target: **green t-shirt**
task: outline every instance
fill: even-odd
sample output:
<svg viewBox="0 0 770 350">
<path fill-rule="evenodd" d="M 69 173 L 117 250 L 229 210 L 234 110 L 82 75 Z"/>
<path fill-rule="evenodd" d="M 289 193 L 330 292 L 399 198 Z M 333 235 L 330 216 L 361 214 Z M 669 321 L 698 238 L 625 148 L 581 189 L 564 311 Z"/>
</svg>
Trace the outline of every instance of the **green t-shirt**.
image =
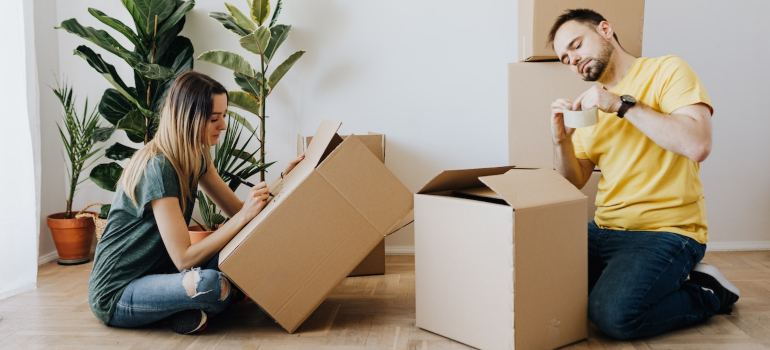
<svg viewBox="0 0 770 350">
<path fill-rule="evenodd" d="M 92 271 L 89 283 L 89 302 L 92 310 L 96 317 L 105 324 L 109 322 L 116 308 L 117 303 L 128 284 L 138 278 L 152 274 L 175 273 L 179 272 L 173 263 L 163 243 L 151 206 L 151 201 L 165 197 L 179 198 L 180 189 L 177 175 L 173 167 L 166 157 L 159 153 L 149 161 L 142 177 L 136 187 L 135 191 L 138 207 L 134 205 L 129 196 L 124 193 L 122 186 L 118 187 L 109 213 L 106 226 L 97 247 Z M 194 196 L 192 200 L 188 200 L 184 219 L 189 225 L 194 205 Z M 191 188 L 191 193 L 197 193 L 197 188 Z"/>
</svg>

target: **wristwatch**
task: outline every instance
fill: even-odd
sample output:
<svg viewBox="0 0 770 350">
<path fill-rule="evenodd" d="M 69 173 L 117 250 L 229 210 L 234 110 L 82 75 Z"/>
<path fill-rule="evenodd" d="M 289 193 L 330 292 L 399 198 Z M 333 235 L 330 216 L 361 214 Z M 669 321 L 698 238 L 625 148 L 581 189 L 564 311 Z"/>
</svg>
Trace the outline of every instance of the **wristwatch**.
<svg viewBox="0 0 770 350">
<path fill-rule="evenodd" d="M 620 98 L 622 103 L 616 115 L 620 118 L 624 118 L 624 115 L 628 108 L 629 108 L 635 105 L 636 101 L 634 97 L 629 95 L 622 95 Z"/>
</svg>

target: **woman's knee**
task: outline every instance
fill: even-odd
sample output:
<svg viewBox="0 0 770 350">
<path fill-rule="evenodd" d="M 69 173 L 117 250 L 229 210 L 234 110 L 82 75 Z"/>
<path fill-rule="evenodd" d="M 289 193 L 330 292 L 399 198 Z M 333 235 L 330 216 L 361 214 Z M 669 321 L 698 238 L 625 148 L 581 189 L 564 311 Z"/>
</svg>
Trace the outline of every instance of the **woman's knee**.
<svg viewBox="0 0 770 350">
<path fill-rule="evenodd" d="M 187 271 L 183 277 L 182 282 L 188 296 L 195 298 L 205 295 L 213 294 L 218 296 L 218 300 L 223 301 L 231 294 L 231 289 L 229 280 L 216 270 L 195 268 L 194 269 Z"/>
</svg>

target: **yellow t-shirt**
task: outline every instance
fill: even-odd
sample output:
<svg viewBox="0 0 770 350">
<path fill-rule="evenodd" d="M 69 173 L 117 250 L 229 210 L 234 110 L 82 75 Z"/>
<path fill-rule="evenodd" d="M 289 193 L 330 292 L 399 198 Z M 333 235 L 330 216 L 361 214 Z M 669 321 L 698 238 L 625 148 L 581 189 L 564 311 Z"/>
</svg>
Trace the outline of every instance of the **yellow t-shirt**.
<svg viewBox="0 0 770 350">
<path fill-rule="evenodd" d="M 573 142 L 577 158 L 590 160 L 601 169 L 602 175 L 597 191 L 595 221 L 600 227 L 620 230 L 639 231 L 665 231 L 684 235 L 705 244 L 708 239 L 705 202 L 699 177 L 699 163 L 664 149 L 651 140 L 628 121 L 600 111 L 598 124 L 591 127 L 577 129 L 573 136 Z M 691 67 L 681 58 L 674 56 L 666 56 L 658 58 L 638 58 L 619 84 L 609 91 L 617 95 L 631 95 L 639 102 L 667 115 L 679 108 L 698 103 L 705 103 L 712 108 L 705 88 Z"/>
</svg>

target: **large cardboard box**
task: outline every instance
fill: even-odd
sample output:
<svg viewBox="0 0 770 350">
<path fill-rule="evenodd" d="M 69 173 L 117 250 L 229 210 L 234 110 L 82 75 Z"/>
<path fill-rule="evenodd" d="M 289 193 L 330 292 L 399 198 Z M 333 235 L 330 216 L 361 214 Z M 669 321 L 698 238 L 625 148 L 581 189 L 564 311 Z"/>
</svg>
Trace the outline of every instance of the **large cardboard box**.
<svg viewBox="0 0 770 350">
<path fill-rule="evenodd" d="M 644 0 L 625 0 L 621 1 L 603 0 L 519 0 L 518 11 L 519 61 L 538 61 L 558 59 L 554 50 L 547 43 L 550 30 L 556 19 L 568 9 L 583 8 L 592 9 L 603 15 L 612 26 L 619 40 L 620 45 L 633 56 L 640 57 L 642 53 L 644 14 Z"/>
<path fill-rule="evenodd" d="M 514 164 L 518 167 L 535 168 L 553 168 L 553 144 L 550 123 L 551 103 L 560 98 L 574 100 L 582 93 L 596 83 L 586 82 L 566 66 L 558 62 L 544 62 L 532 63 L 508 63 L 509 159 L 509 164 Z"/>
<path fill-rule="evenodd" d="M 600 179 L 602 175 L 599 170 L 594 170 L 591 175 L 588 181 L 581 190 L 582 193 L 587 196 L 587 221 L 594 220 L 595 214 L 597 208 L 595 202 L 598 189 L 598 184 Z"/>
<path fill-rule="evenodd" d="M 352 270 L 349 276 L 380 275 L 385 273 L 385 244 L 384 239 Z M 364 144 L 381 162 L 385 163 L 385 135 L 370 132 L 366 135 L 356 135 Z M 311 136 L 304 136 L 298 135 L 298 141 L 297 154 L 299 155 L 306 151 L 313 137 Z M 348 135 L 340 135 L 343 141 Z"/>
<path fill-rule="evenodd" d="M 341 123 L 324 121 L 314 136 L 314 141 L 306 151 L 306 158 L 281 179 L 270 185 L 274 197 L 263 210 L 226 245 L 219 255 L 219 267 L 231 280 L 268 314 L 289 332 L 294 332 L 329 294 L 384 237 L 407 224 L 413 207 L 413 195 L 357 137 L 352 135 L 344 140 L 336 133 Z"/>
<path fill-rule="evenodd" d="M 416 326 L 480 349 L 552 349 L 584 339 L 587 335 L 587 250 L 586 197 L 570 183 L 552 169 L 518 169 L 504 167 L 498 168 L 446 171 L 429 182 L 415 197 L 415 248 Z"/>
</svg>

